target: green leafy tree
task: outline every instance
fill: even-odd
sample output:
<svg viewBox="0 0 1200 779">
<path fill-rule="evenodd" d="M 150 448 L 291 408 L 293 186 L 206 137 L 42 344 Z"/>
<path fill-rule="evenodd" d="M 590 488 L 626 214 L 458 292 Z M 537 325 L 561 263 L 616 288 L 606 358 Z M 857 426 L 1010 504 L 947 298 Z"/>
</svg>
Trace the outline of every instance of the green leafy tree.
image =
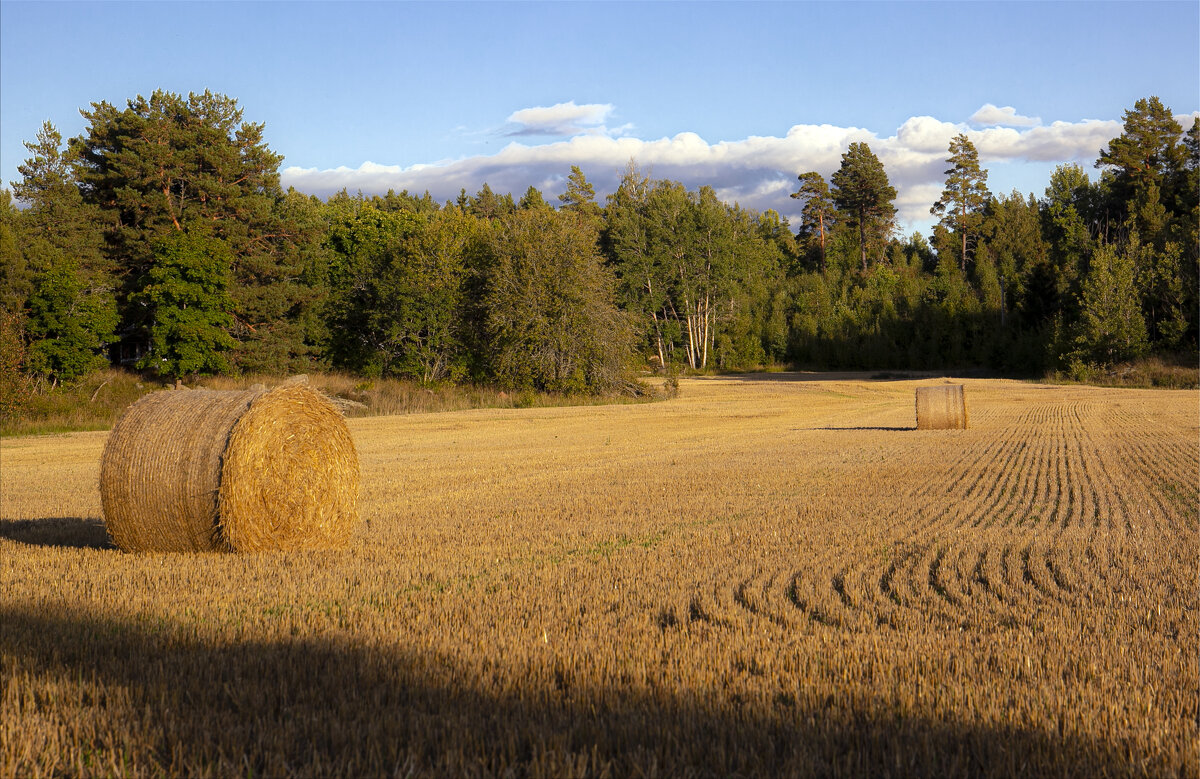
<svg viewBox="0 0 1200 779">
<path fill-rule="evenodd" d="M 1135 279 L 1135 262 L 1129 252 L 1110 245 L 1100 245 L 1096 250 L 1083 283 L 1080 299 L 1080 314 L 1075 330 L 1076 356 L 1090 362 L 1108 365 L 1145 354 L 1148 345 L 1146 327 L 1138 297 Z"/>
<path fill-rule="evenodd" d="M 32 394 L 31 381 L 25 370 L 26 349 L 24 327 L 25 320 L 21 311 L 0 310 L 0 423 L 16 419 L 25 409 Z"/>
<path fill-rule="evenodd" d="M 327 241 L 329 211 L 319 198 L 302 194 L 290 188 L 274 206 L 282 223 L 289 226 L 292 234 L 279 249 L 293 275 L 288 284 L 271 284 L 256 290 L 258 316 L 254 331 L 239 339 L 233 356 L 237 366 L 249 373 L 299 372 L 328 367 L 329 331 L 323 313 L 329 293 L 330 269 L 335 256 Z M 235 280 L 233 294 L 236 310 L 240 296 Z"/>
<path fill-rule="evenodd" d="M 490 220 L 497 219 L 510 213 L 515 210 L 516 206 L 512 199 L 511 195 L 497 195 L 485 181 L 480 191 L 470 200 L 466 210 L 470 214 L 479 218 Z"/>
<path fill-rule="evenodd" d="M 443 210 L 407 232 L 372 259 L 373 270 L 359 282 L 360 290 L 356 296 L 358 330 L 354 335 L 363 345 L 374 372 L 417 379 L 423 383 L 459 379 L 466 374 L 468 361 L 464 342 L 465 282 L 468 269 L 466 261 L 484 228 L 479 219 L 452 208 Z"/>
<path fill-rule="evenodd" d="M 1185 164 L 1178 176 L 1178 182 L 1174 189 L 1178 197 L 1173 211 L 1177 216 L 1171 240 L 1182 250 L 1180 275 L 1185 297 L 1183 308 L 1188 325 L 1184 337 L 1194 346 L 1200 338 L 1200 257 L 1200 118 L 1196 118 L 1183 141 L 1187 153 Z"/>
<path fill-rule="evenodd" d="M 1063 306 L 1063 310 L 1068 319 L 1073 319 L 1076 314 L 1080 285 L 1090 257 L 1095 250 L 1096 240 L 1090 227 L 1098 196 L 1087 175 L 1078 164 L 1056 166 L 1041 202 L 1043 229 L 1058 286 L 1057 295 Z"/>
<path fill-rule="evenodd" d="M 1174 211 L 1184 216 L 1188 228 L 1187 235 L 1194 238 L 1200 228 L 1200 117 L 1196 117 L 1182 141 L 1185 153 L 1184 163 L 1177 175 L 1178 181 L 1174 189 L 1178 196 Z M 1194 240 L 1190 242 L 1197 245 L 1200 241 Z"/>
<path fill-rule="evenodd" d="M 1105 169 L 1106 207 L 1123 229 L 1126 249 L 1135 263 L 1151 345 L 1173 348 L 1197 336 L 1197 291 L 1200 285 L 1200 186 L 1196 172 L 1199 149 L 1200 122 L 1195 121 L 1186 135 L 1170 110 L 1156 96 L 1136 101 L 1134 108 L 1125 112 L 1122 134 L 1102 150 L 1095 166 Z"/>
<path fill-rule="evenodd" d="M 622 309 L 632 315 L 642 335 L 643 344 L 653 351 L 661 367 L 667 367 L 671 342 L 666 333 L 669 319 L 669 283 L 666 278 L 661 256 L 651 244 L 650 199 L 652 184 L 631 160 L 624 171 L 618 187 L 608 199 L 605 215 L 603 242 L 617 277 L 617 297 Z"/>
<path fill-rule="evenodd" d="M 1043 237 L 1037 201 L 1031 196 L 1027 199 L 1015 190 L 1008 196 L 1001 195 L 989 201 L 980 226 L 980 237 L 976 252 L 976 257 L 983 256 L 996 270 L 1001 293 L 1000 312 L 1003 324 L 1008 322 L 1008 312 L 1015 310 L 1026 295 L 1028 277 L 1032 268 L 1048 262 L 1049 249 Z M 1057 310 L 1057 305 L 1052 303 L 1053 310 Z"/>
<path fill-rule="evenodd" d="M 715 305 L 713 350 L 718 367 L 729 369 L 756 368 L 785 351 L 785 337 L 772 332 L 771 316 L 782 318 L 784 313 L 775 307 L 774 299 L 778 290 L 783 287 L 785 269 L 791 260 L 779 244 L 781 230 L 790 239 L 790 231 L 773 210 L 760 214 L 720 203 L 712 196 L 720 210 L 713 215 L 724 223 L 727 256 L 719 261 L 725 267 L 718 286 L 722 293 Z"/>
<path fill-rule="evenodd" d="M 11 296 L 12 304 L 27 306 L 28 371 L 55 381 L 73 379 L 107 364 L 106 351 L 117 327 L 112 281 L 103 254 L 98 208 L 83 201 L 75 179 L 75 160 L 71 150 L 63 151 L 61 134 L 47 121 L 39 131 L 36 142 L 24 144 L 31 154 L 18 169 L 23 179 L 14 183 L 14 192 L 28 207 L 19 217 L 18 250 L 23 258 L 5 263 L 19 277 L 23 265 L 27 275 L 28 300 L 19 304 L 16 290 Z"/>
<path fill-rule="evenodd" d="M 735 282 L 743 256 L 739 250 L 738 232 L 735 220 L 710 187 L 705 186 L 689 198 L 692 240 L 681 267 L 677 287 L 677 296 L 683 312 L 687 336 L 686 345 L 690 368 L 703 370 L 707 368 L 709 356 L 718 333 L 719 321 L 726 312 L 722 311 L 722 303 L 736 287 Z"/>
<path fill-rule="evenodd" d="M 976 148 L 965 134 L 958 134 L 949 145 L 950 156 L 946 161 L 952 166 L 945 171 L 946 181 L 941 197 L 930 209 L 931 214 L 940 217 L 940 222 L 959 237 L 961 247 L 960 258 L 960 269 L 966 271 L 969 250 L 974 246 L 983 218 L 983 211 L 990 197 L 986 184 L 988 172 L 980 167 Z"/>
<path fill-rule="evenodd" d="M 979 312 L 980 302 L 959 266 L 954 252 L 939 252 L 936 272 L 925 290 L 925 300 L 927 316 L 924 335 L 931 341 L 930 352 L 927 356 L 932 364 L 953 365 L 967 364 L 971 360 L 973 330 L 962 325 L 972 320 Z M 947 232 L 941 225 L 936 225 L 935 234 L 940 230 Z"/>
<path fill-rule="evenodd" d="M 564 392 L 610 392 L 624 386 L 633 343 L 627 317 L 614 305 L 614 279 L 597 251 L 597 236 L 587 220 L 552 211 L 524 210 L 504 218 L 487 240 L 486 330 L 490 374 L 504 386 Z"/>
<path fill-rule="evenodd" d="M 650 181 L 631 163 L 626 169 L 617 190 L 607 200 L 604 245 L 618 278 L 620 304 L 633 316 L 646 351 L 664 367 L 681 361 L 694 370 L 705 370 L 713 354 L 722 368 L 759 365 L 772 355 L 782 357 L 786 349 L 786 307 L 777 299 L 785 270 L 795 262 L 795 245 L 788 224 L 772 211 L 759 215 L 722 203 L 710 186 L 691 192 L 677 181 Z"/>
<path fill-rule="evenodd" d="M 155 260 L 148 274 L 148 284 L 135 296 L 134 303 L 146 307 L 150 318 L 150 349 L 139 362 L 139 368 L 153 370 L 164 376 L 175 377 L 194 374 L 218 374 L 230 371 L 228 354 L 237 344 L 227 331 L 234 321 L 229 312 L 234 303 L 229 293 L 232 260 L 230 250 L 220 239 L 189 233 L 175 233 L 159 239 L 154 244 Z"/>
<path fill-rule="evenodd" d="M 410 194 L 406 189 L 397 194 L 393 189 L 389 189 L 385 196 L 381 197 L 377 196 L 372 197 L 371 204 L 383 211 L 407 211 L 413 213 L 430 216 L 439 210 L 439 206 L 427 190 L 419 197 Z"/>
<path fill-rule="evenodd" d="M 803 201 L 800 234 L 801 238 L 810 240 L 815 236 L 820 252 L 820 268 L 824 271 L 826 259 L 826 237 L 836 212 L 836 207 L 831 197 L 829 188 L 824 178 L 818 172 L 807 172 L 797 176 L 801 183 L 800 189 L 789 197 Z"/>
<path fill-rule="evenodd" d="M 1142 306 L 1148 341 L 1153 346 L 1171 349 L 1179 348 L 1188 327 L 1186 314 L 1187 298 L 1184 288 L 1181 248 L 1171 241 L 1160 247 L 1142 242 L 1135 228 L 1130 233 L 1124 249 L 1135 268 L 1135 277 Z"/>
<path fill-rule="evenodd" d="M 866 143 L 855 142 L 843 153 L 841 165 L 831 178 L 833 200 L 851 225 L 857 227 L 862 271 L 866 272 L 868 265 L 868 239 L 877 244 L 881 243 L 890 234 L 896 210 L 892 204 L 897 192 L 890 184 L 882 164 Z"/>
<path fill-rule="evenodd" d="M 1018 312 L 1023 326 L 1030 330 L 1043 329 L 1051 324 L 1061 312 L 1060 287 L 1057 269 L 1047 260 L 1042 260 L 1034 263 L 1028 270 L 1023 281 L 1024 289 L 1018 304 Z"/>
<path fill-rule="evenodd" d="M 118 322 L 115 305 L 110 295 L 92 293 L 83 284 L 83 277 L 74 261 L 64 256 L 36 276 L 29 301 L 27 330 L 30 346 L 27 355 L 27 368 L 31 374 L 48 377 L 55 381 L 69 381 L 109 364 L 105 349 L 111 341 Z"/>
<path fill-rule="evenodd" d="M 409 211 L 383 211 L 360 199 L 343 198 L 329 203 L 327 245 L 332 253 L 328 271 L 328 295 L 324 308 L 330 334 L 329 355 L 334 365 L 374 376 L 392 373 L 396 370 L 397 346 L 390 341 L 387 313 L 390 301 L 380 298 L 380 284 L 398 284 L 397 275 L 408 267 L 399 259 L 406 256 L 406 243 L 423 228 L 424 219 Z M 441 211 L 463 214 L 456 206 Z"/>
<path fill-rule="evenodd" d="M 698 198 L 678 182 L 659 181 L 651 189 L 647 205 L 647 226 L 652 266 L 658 270 L 664 297 L 665 314 L 672 322 L 665 335 L 670 345 L 678 344 L 684 353 L 688 368 L 705 369 L 713 326 L 714 270 L 699 250 L 700 219 L 712 216 L 711 208 L 702 216 L 697 210 Z"/>
<path fill-rule="evenodd" d="M 2 189 L 0 193 L 0 311 L 15 313 L 23 311 L 32 289 L 32 276 L 17 234 L 23 223 L 23 213 L 15 207 L 10 190 Z"/>
<path fill-rule="evenodd" d="M 789 271 L 795 270 L 798 248 L 795 236 L 792 231 L 789 221 L 773 209 L 768 209 L 752 218 L 755 224 L 757 236 L 769 246 L 769 250 L 777 259 L 777 263 L 780 270 Z"/>
</svg>

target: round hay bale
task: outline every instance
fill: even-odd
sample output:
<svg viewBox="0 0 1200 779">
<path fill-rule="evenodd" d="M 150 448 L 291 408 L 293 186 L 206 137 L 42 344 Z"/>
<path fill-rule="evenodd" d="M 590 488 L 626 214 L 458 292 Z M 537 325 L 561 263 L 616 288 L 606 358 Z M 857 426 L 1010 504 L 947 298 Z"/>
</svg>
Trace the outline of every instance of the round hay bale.
<svg viewBox="0 0 1200 779">
<path fill-rule="evenodd" d="M 935 386 L 917 387 L 915 396 L 917 429 L 967 429 L 967 415 L 963 385 L 941 385 Z"/>
<path fill-rule="evenodd" d="M 321 393 L 301 384 L 271 390 L 156 392 L 131 405 L 109 435 L 102 458 L 100 484 L 105 524 L 114 543 L 124 551 L 239 551 L 322 549 L 347 544 L 358 520 L 359 460 L 342 415 Z"/>
</svg>

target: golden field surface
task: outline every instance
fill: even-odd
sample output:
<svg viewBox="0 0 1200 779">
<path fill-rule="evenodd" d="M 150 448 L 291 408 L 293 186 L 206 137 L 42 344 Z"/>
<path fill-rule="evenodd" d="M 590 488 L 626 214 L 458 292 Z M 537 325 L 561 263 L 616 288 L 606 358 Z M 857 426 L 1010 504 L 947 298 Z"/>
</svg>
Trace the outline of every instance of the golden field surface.
<svg viewBox="0 0 1200 779">
<path fill-rule="evenodd" d="M 882 381 L 847 375 L 770 374 L 682 380 L 678 399 L 645 405 L 471 411 L 349 420 L 362 463 L 361 528 L 348 550 L 327 553 L 235 555 L 123 554 L 106 543 L 97 484 L 104 432 L 5 440 L 0 445 L 0 773 L 5 776 L 493 776 L 1200 776 L 1198 587 L 1200 432 L 1195 392 L 1054 387 L 1000 380 L 966 380 L 969 430 L 915 431 L 913 389 L 942 380 Z"/>
</svg>

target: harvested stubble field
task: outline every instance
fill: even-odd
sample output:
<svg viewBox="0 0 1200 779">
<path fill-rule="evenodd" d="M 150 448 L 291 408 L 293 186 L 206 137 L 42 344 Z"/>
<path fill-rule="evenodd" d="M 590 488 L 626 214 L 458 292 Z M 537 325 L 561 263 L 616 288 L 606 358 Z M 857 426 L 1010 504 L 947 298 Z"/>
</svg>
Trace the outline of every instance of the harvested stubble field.
<svg viewBox="0 0 1200 779">
<path fill-rule="evenodd" d="M 913 431 L 913 382 L 789 375 L 683 380 L 680 398 L 650 405 L 473 411 L 350 421 L 362 463 L 364 525 L 347 551 L 277 555 L 126 555 L 106 547 L 96 483 L 104 432 L 4 441 L 0 525 L 0 775 L 551 775 L 1196 776 L 1200 771 L 1198 717 L 1198 412 L 1194 392 L 1049 387 L 1004 381 L 966 380 L 970 430 Z"/>
</svg>

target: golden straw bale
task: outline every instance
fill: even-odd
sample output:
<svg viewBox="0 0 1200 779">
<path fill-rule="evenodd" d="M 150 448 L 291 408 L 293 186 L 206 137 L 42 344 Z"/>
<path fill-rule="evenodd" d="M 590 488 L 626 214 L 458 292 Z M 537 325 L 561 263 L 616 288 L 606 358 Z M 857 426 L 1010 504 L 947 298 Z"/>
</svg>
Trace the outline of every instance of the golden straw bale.
<svg viewBox="0 0 1200 779">
<path fill-rule="evenodd" d="M 915 391 L 917 429 L 966 429 L 968 425 L 963 385 L 920 386 Z"/>
<path fill-rule="evenodd" d="M 100 488 L 106 527 L 115 544 L 125 551 L 240 551 L 318 549 L 345 545 L 358 522 L 357 500 L 360 474 L 357 454 L 343 418 L 326 397 L 305 385 L 291 385 L 272 390 L 164 392 L 150 394 L 129 408 L 111 432 L 102 457 Z"/>
</svg>

